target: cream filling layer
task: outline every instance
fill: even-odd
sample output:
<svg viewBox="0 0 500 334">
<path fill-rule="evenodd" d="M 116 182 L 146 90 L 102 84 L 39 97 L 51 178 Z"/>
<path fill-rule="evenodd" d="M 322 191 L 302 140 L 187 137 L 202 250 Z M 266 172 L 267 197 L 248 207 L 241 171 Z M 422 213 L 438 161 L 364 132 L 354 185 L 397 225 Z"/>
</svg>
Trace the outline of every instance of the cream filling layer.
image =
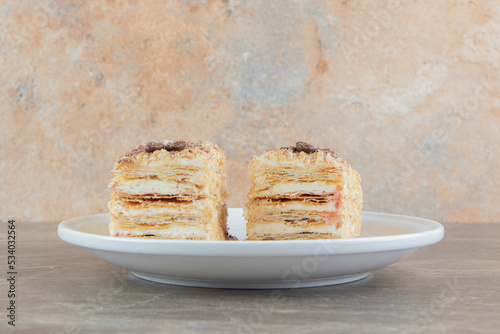
<svg viewBox="0 0 500 334">
<path fill-rule="evenodd" d="M 207 182 L 212 177 L 212 173 L 197 171 L 169 170 L 142 170 L 126 170 L 119 174 L 114 176 L 113 180 L 115 183 L 119 183 L 128 181 L 132 179 L 156 179 L 164 181 L 177 182 L 185 181 L 196 184 L 203 184 Z"/>
<path fill-rule="evenodd" d="M 334 224 L 335 222 L 335 213 L 337 210 L 336 205 L 336 201 L 329 201 L 325 203 L 320 203 L 316 204 L 310 203 L 302 203 L 298 201 L 286 202 L 253 201 L 249 203 L 245 209 L 245 216 L 249 222 L 257 222 L 264 223 L 268 221 L 274 221 L 278 220 L 287 221 L 306 221 L 308 220 L 323 221 L 328 224 Z"/>
<path fill-rule="evenodd" d="M 109 227 L 109 231 L 112 236 L 116 236 L 127 237 L 127 236 L 136 237 L 148 236 L 166 239 L 207 239 L 209 235 L 207 225 L 181 226 L 178 224 L 174 224 L 163 226 L 150 226 L 138 228 L 137 226 L 133 227 L 125 227 L 118 223 L 111 220 Z"/>
<path fill-rule="evenodd" d="M 263 224 L 247 224 L 247 232 L 248 240 L 260 236 L 266 236 L 278 238 L 283 235 L 292 234 L 309 233 L 313 233 L 330 234 L 332 238 L 340 237 L 341 233 L 333 227 L 327 226 L 326 224 L 322 224 L 303 226 L 295 224 L 286 224 L 282 222 L 271 222 Z"/>
<path fill-rule="evenodd" d="M 169 195 L 187 194 L 208 195 L 215 192 L 214 186 L 206 185 L 199 185 L 184 181 L 183 182 L 171 181 L 165 181 L 153 179 L 148 180 L 146 179 L 131 179 L 115 184 L 114 189 L 127 194 L 138 195 L 152 194 Z"/>
<path fill-rule="evenodd" d="M 286 182 L 270 184 L 266 189 L 262 186 L 253 188 L 249 195 L 250 198 L 261 197 L 274 197 L 278 196 L 282 197 L 291 196 L 296 196 L 302 194 L 327 195 L 335 193 L 337 190 L 338 183 L 327 181 L 301 182 L 292 181 L 294 182 Z"/>
<path fill-rule="evenodd" d="M 148 215 L 153 216 L 158 215 L 183 217 L 184 216 L 201 216 L 209 209 L 214 207 L 215 203 L 214 201 L 207 200 L 185 201 L 165 201 L 161 200 L 157 201 L 145 201 L 141 203 L 125 202 L 118 199 L 110 201 L 109 206 L 111 214 L 120 214 L 131 217 Z"/>
</svg>

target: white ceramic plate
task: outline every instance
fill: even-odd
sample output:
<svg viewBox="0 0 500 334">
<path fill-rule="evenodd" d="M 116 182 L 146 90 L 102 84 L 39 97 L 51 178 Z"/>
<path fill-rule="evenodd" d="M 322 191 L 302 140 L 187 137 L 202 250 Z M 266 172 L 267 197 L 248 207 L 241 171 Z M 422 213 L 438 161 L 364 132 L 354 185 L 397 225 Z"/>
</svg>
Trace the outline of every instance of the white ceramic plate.
<svg viewBox="0 0 500 334">
<path fill-rule="evenodd" d="M 444 230 L 442 225 L 433 221 L 419 218 L 381 213 L 363 212 L 362 232 L 360 237 L 355 239 L 279 241 L 186 241 L 112 237 L 108 235 L 109 216 L 105 214 L 94 215 L 70 219 L 59 224 L 58 231 L 59 236 L 63 241 L 86 248 L 94 255 L 108 262 L 131 270 L 134 275 L 147 280 L 178 285 L 218 288 L 248 288 L 252 289 L 293 288 L 320 286 L 344 283 L 366 278 L 369 272 L 396 262 L 415 252 L 418 248 L 439 242 L 443 238 Z M 242 209 L 229 209 L 228 226 L 232 234 L 239 238 L 245 238 L 245 222 L 242 216 Z"/>
</svg>

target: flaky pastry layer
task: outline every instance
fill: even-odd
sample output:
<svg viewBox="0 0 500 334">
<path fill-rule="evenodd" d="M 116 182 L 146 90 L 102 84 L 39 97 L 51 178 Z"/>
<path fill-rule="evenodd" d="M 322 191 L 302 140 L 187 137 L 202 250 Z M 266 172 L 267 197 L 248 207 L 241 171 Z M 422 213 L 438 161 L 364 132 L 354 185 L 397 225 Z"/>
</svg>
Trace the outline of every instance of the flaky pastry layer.
<svg viewBox="0 0 500 334">
<path fill-rule="evenodd" d="M 228 239 L 227 226 L 227 208 L 224 201 L 227 196 L 226 185 L 225 157 L 221 149 L 208 141 L 198 143 L 165 141 L 164 143 L 151 142 L 140 146 L 120 158 L 112 170 L 113 177 L 109 185 L 114 190 L 108 205 L 111 219 L 109 227 L 110 234 L 114 236 L 145 237 L 168 239 L 203 240 L 224 240 Z"/>
<path fill-rule="evenodd" d="M 302 152 L 298 153 L 285 149 L 280 150 L 269 150 L 259 155 L 252 157 L 249 164 L 249 169 L 252 181 L 252 185 L 248 195 L 249 198 L 264 197 L 296 196 L 302 194 L 328 195 L 333 193 L 335 186 L 341 183 L 345 172 L 351 168 L 346 163 L 332 152 L 319 151 L 309 154 Z"/>
<path fill-rule="evenodd" d="M 228 238 L 227 225 L 227 208 L 225 204 L 221 203 L 216 207 L 212 206 L 208 206 L 201 212 L 197 212 L 189 211 L 181 216 L 172 215 L 173 212 L 166 212 L 161 215 L 162 209 L 157 209 L 153 211 L 134 212 L 134 216 L 119 214 L 110 214 L 111 218 L 109 227 L 109 231 L 112 236 L 141 237 L 140 236 L 164 239 L 207 240 L 225 240 Z"/>
<path fill-rule="evenodd" d="M 247 221 L 247 234 L 248 240 L 270 240 L 350 238 L 359 236 L 361 225 L 361 216 L 362 194 L 359 173 L 353 169 L 333 152 L 326 150 L 317 150 L 312 153 L 298 152 L 287 149 L 267 151 L 252 158 L 249 164 L 249 168 L 252 179 L 252 186 L 248 195 L 249 200 L 245 207 L 245 217 Z"/>
<path fill-rule="evenodd" d="M 132 195 L 185 196 L 200 196 L 217 195 L 223 198 L 227 198 L 225 163 L 225 155 L 219 147 L 205 140 L 180 151 L 169 151 L 161 149 L 150 152 L 146 151 L 143 144 L 129 153 L 121 157 L 115 165 L 112 171 L 113 177 L 109 186 L 118 192 Z M 165 141 L 164 145 L 172 142 Z"/>
</svg>

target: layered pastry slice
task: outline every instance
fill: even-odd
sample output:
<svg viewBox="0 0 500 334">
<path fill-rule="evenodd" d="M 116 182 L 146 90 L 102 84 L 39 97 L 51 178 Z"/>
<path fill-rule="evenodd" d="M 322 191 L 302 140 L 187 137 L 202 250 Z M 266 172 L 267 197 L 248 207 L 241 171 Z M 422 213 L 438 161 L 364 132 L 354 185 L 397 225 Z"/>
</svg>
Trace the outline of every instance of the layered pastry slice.
<svg viewBox="0 0 500 334">
<path fill-rule="evenodd" d="M 164 143 L 152 142 L 141 145 L 119 159 L 112 171 L 113 177 L 109 185 L 114 189 L 109 202 L 110 218 L 109 232 L 113 236 L 136 237 L 146 237 L 166 239 L 205 240 L 226 240 L 228 236 L 226 224 L 227 214 L 225 199 L 227 197 L 226 184 L 225 155 L 219 147 L 207 141 L 196 143 L 181 141 L 165 141 Z"/>
<path fill-rule="evenodd" d="M 252 183 L 244 213 L 247 223 L 247 240 L 284 240 L 350 238 L 359 236 L 361 227 L 362 192 L 359 173 L 333 152 L 327 149 L 318 149 L 304 142 L 298 142 L 295 147 L 285 147 L 278 150 L 269 150 L 251 158 L 249 165 Z"/>
</svg>

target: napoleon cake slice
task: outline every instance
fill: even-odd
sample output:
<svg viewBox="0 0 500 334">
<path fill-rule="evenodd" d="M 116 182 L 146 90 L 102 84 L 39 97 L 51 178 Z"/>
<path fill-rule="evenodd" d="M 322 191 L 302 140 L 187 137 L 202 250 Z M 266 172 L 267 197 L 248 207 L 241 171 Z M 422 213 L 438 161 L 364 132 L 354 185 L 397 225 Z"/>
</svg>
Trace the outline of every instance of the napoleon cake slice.
<svg viewBox="0 0 500 334">
<path fill-rule="evenodd" d="M 226 224 L 227 216 L 227 208 L 224 201 L 227 196 L 226 181 L 225 155 L 219 147 L 207 141 L 196 143 L 184 141 L 166 141 L 164 143 L 150 142 L 139 146 L 119 159 L 112 171 L 113 177 L 109 185 L 114 189 L 109 202 L 110 218 L 109 232 L 112 236 L 133 237 L 147 237 L 165 239 L 205 240 L 225 240 L 228 236 Z"/>
<path fill-rule="evenodd" d="M 295 147 L 285 147 L 278 150 L 269 150 L 251 158 L 249 165 L 252 183 L 244 213 L 247 223 L 247 240 L 281 240 L 346 238 L 359 237 L 361 225 L 362 192 L 359 173 L 329 149 L 319 149 L 303 142 L 297 142 Z"/>
</svg>

